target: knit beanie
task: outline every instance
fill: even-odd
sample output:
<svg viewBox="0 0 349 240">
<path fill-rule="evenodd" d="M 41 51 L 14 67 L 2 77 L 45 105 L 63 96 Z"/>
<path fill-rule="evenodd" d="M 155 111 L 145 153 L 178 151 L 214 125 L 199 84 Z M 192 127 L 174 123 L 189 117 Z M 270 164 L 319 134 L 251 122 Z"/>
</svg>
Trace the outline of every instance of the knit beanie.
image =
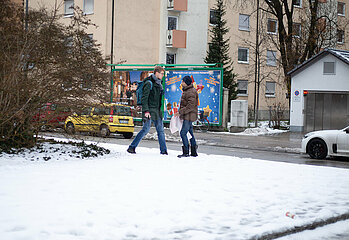
<svg viewBox="0 0 349 240">
<path fill-rule="evenodd" d="M 183 80 L 188 86 L 191 85 L 192 81 L 192 80 L 189 76 L 185 76 L 184 78 L 183 76 Z"/>
</svg>

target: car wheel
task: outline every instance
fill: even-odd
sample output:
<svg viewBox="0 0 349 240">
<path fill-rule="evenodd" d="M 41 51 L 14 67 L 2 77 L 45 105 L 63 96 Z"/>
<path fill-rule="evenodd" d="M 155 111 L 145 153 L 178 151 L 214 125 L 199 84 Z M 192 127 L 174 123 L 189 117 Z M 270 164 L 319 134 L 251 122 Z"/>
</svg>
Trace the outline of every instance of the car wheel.
<svg viewBox="0 0 349 240">
<path fill-rule="evenodd" d="M 68 134 L 74 134 L 75 132 L 75 128 L 73 123 L 70 122 L 66 124 L 66 128 L 65 129 Z"/>
<path fill-rule="evenodd" d="M 123 133 L 124 138 L 128 139 L 132 138 L 133 134 L 133 132 L 125 132 L 127 133 Z"/>
<path fill-rule="evenodd" d="M 327 155 L 328 151 L 326 144 L 323 140 L 319 139 L 314 139 L 309 142 L 307 147 L 309 156 L 314 159 L 325 159 Z"/>
<path fill-rule="evenodd" d="M 108 126 L 104 125 L 100 127 L 100 136 L 105 137 L 109 136 L 110 134 L 110 130 L 109 132 Z"/>
</svg>

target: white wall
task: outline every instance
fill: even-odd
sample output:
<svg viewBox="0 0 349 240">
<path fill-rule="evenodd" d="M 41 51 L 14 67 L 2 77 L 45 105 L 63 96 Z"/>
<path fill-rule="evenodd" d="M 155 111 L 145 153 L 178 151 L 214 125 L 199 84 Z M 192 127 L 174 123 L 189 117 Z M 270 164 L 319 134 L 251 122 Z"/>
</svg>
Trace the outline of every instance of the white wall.
<svg viewBox="0 0 349 240">
<path fill-rule="evenodd" d="M 206 56 L 207 42 L 208 20 L 208 0 L 188 0 L 188 5 L 187 12 L 170 13 L 167 9 L 167 1 L 163 1 L 161 4 L 161 21 L 160 25 L 161 29 L 160 40 L 160 54 L 159 58 L 161 63 L 166 63 L 166 53 L 176 53 L 176 64 L 203 64 Z M 167 30 L 167 16 L 172 15 L 178 16 L 178 22 L 177 29 L 187 31 L 187 37 L 186 48 L 178 48 L 178 49 L 166 47 Z"/>
<path fill-rule="evenodd" d="M 292 75 L 291 80 L 291 100 L 290 123 L 290 129 L 294 131 L 302 131 L 304 126 L 304 103 L 303 90 L 314 91 L 336 92 L 345 91 L 349 91 L 349 65 L 345 63 L 333 55 L 329 54 L 316 60 L 316 62 L 310 63 L 311 64 L 298 72 Z M 323 75 L 323 62 L 335 62 L 336 68 L 336 75 Z M 298 98 L 294 95 L 297 89 L 300 93 L 300 97 Z"/>
</svg>

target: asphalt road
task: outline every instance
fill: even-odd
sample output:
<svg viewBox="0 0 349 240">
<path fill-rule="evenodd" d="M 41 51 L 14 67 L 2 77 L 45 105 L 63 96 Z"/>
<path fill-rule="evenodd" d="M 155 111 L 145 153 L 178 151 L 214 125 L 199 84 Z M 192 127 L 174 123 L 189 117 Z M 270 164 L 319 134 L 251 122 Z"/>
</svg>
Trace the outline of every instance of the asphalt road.
<svg viewBox="0 0 349 240">
<path fill-rule="evenodd" d="M 256 137 L 249 137 L 253 145 L 251 148 L 245 144 L 241 145 L 236 145 L 232 144 L 224 146 L 224 144 L 219 144 L 215 145 L 213 141 L 203 141 L 203 143 L 199 145 L 198 153 L 201 153 L 217 155 L 224 155 L 245 158 L 249 158 L 297 164 L 302 164 L 331 167 L 349 168 L 349 158 L 332 158 L 324 160 L 317 160 L 311 159 L 308 155 L 304 155 L 297 153 L 287 152 L 275 150 L 271 150 L 272 148 L 267 148 L 260 150 L 263 148 L 255 149 L 252 139 L 256 141 Z M 129 145 L 133 139 L 125 139 L 119 135 L 113 135 L 107 138 L 96 137 L 85 134 L 78 135 L 75 135 L 76 138 L 81 139 L 99 142 L 113 143 L 123 145 Z M 143 139 L 138 147 L 159 148 L 158 141 Z M 202 132 L 198 139 L 213 139 L 218 138 L 225 143 L 224 137 L 213 133 L 206 133 L 204 136 Z M 167 141 L 167 145 L 168 149 L 173 150 L 181 151 L 181 142 L 175 142 L 176 138 L 174 141 Z M 58 137 L 66 136 L 59 133 L 46 132 L 42 135 Z M 242 142 L 240 136 L 237 141 Z M 258 140 L 257 141 L 262 141 L 260 140 L 268 137 L 264 137 Z"/>
</svg>

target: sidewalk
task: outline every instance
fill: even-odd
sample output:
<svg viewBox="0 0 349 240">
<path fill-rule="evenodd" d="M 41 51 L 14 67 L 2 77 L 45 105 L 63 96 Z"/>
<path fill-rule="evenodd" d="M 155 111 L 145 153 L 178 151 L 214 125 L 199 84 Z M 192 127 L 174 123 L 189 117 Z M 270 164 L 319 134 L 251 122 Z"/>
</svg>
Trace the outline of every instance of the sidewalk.
<svg viewBox="0 0 349 240">
<path fill-rule="evenodd" d="M 203 133 L 195 132 L 195 136 L 199 143 L 199 144 L 233 148 L 237 148 L 257 150 L 268 151 L 282 152 L 293 153 L 299 153 L 301 149 L 301 141 L 304 133 L 295 133 L 287 132 L 275 134 L 257 136 L 251 135 L 236 135 L 232 133 L 224 132 L 209 132 Z M 180 142 L 181 140 L 178 133 L 175 134 L 171 134 L 169 129 L 165 129 L 166 140 L 172 142 Z M 152 140 L 157 140 L 155 128 L 151 128 L 150 132 L 146 137 L 146 139 Z M 135 132 L 140 131 L 141 127 L 136 127 Z"/>
</svg>

